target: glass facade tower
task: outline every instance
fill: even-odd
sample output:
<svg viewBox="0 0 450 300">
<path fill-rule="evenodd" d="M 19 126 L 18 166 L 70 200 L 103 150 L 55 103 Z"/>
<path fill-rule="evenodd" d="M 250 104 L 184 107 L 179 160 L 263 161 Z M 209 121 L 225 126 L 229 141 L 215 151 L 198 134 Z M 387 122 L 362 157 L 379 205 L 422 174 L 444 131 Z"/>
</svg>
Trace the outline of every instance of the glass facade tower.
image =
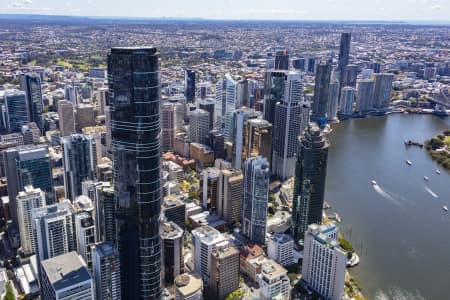
<svg viewBox="0 0 450 300">
<path fill-rule="evenodd" d="M 243 211 L 243 234 L 256 243 L 264 244 L 265 242 L 266 225 L 267 217 L 268 195 L 270 175 L 269 164 L 266 158 L 260 156 L 249 158 L 245 163 L 244 188 Z"/>
<path fill-rule="evenodd" d="M 329 143 L 324 134 L 317 125 L 313 123 L 309 126 L 304 135 L 300 138 L 295 175 L 292 222 L 292 233 L 296 241 L 303 240 L 305 232 L 310 224 L 321 224 L 324 199 L 326 171 Z"/>
<path fill-rule="evenodd" d="M 127 299 L 161 299 L 161 261 L 159 229 L 159 219 L 161 206 L 160 165 L 160 91 L 159 54 L 156 48 L 150 47 L 141 48 L 112 48 L 108 58 L 108 69 L 111 117 L 111 126 L 114 176 L 113 178 L 117 211 L 117 224 L 118 248 L 120 253 L 122 298 Z"/>
</svg>

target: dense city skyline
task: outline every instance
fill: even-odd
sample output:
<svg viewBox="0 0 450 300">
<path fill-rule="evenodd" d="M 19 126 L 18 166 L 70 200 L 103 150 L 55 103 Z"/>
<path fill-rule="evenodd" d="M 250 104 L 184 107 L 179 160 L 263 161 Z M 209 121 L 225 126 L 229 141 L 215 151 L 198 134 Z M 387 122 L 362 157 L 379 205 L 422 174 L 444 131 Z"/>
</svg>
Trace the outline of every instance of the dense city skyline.
<svg viewBox="0 0 450 300">
<path fill-rule="evenodd" d="M 292 300 L 441 299 L 450 293 L 448 262 L 449 245 L 442 237 L 449 236 L 450 128 L 450 26 L 429 24 L 425 26 L 394 22 L 321 22 L 243 21 L 67 17 L 63 16 L 0 15 L 0 217 L 0 295 L 6 293 L 5 299 L 154 300 Z M 232 10 L 220 15 L 225 19 L 240 11 L 251 11 L 253 17 L 270 9 L 272 16 L 300 14 L 301 3 L 281 1 L 275 10 L 265 1 L 240 3 L 232 0 L 213 5 L 196 1 L 184 12 L 202 14 L 209 9 L 211 19 L 227 6 Z M 305 11 L 320 4 L 322 15 L 345 16 L 341 10 L 366 17 L 357 3 L 366 4 L 365 12 L 387 1 L 319 1 L 302 7 Z M 101 3 L 104 15 L 115 10 L 100 0 L 75 4 L 95 16 Z M 44 1 L 22 0 L 8 4 L 26 11 L 45 8 Z M 130 0 L 123 12 L 132 15 L 135 6 L 145 15 L 149 4 Z M 409 0 L 405 8 L 439 6 L 437 0 Z M 163 10 L 171 6 L 173 17 L 180 2 L 170 1 L 150 4 Z M 76 14 L 71 3 L 64 5 L 64 12 Z M 45 1 L 54 8 L 61 7 L 55 1 Z"/>
<path fill-rule="evenodd" d="M 266 0 L 261 1 L 253 0 L 242 2 L 231 0 L 217 2 L 204 0 L 190 1 L 188 6 L 183 0 L 171 0 L 160 2 L 153 1 L 135 0 L 123 2 L 117 2 L 112 5 L 106 0 L 59 1 L 51 0 L 0 0 L 0 13 L 15 14 L 33 14 L 79 16 L 116 17 L 165 18 L 191 18 L 237 20 L 334 20 L 345 21 L 343 20 L 412 21 L 449 22 L 448 16 L 450 12 L 450 4 L 442 0 L 401 0 L 397 1 L 381 0 L 372 1 L 338 0 L 301 1 L 285 0 L 280 3 Z"/>
</svg>

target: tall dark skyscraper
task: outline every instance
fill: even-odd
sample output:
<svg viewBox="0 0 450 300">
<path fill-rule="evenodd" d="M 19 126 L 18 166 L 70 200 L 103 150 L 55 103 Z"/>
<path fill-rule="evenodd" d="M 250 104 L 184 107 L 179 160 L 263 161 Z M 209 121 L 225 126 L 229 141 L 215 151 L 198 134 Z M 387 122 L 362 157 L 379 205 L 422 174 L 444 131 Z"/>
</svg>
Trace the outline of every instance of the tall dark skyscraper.
<svg viewBox="0 0 450 300">
<path fill-rule="evenodd" d="M 351 33 L 342 33 L 341 36 L 340 48 L 339 52 L 339 56 L 338 71 L 342 72 L 345 66 L 348 65 L 349 61 L 350 48 L 351 42 Z"/>
<path fill-rule="evenodd" d="M 159 54 L 156 48 L 150 47 L 135 48 L 112 48 L 108 58 L 108 69 L 111 115 L 111 126 L 114 175 L 113 179 L 117 210 L 117 222 L 118 248 L 120 253 L 122 288 L 122 299 L 161 299 L 161 247 L 159 233 L 159 219 L 161 206 L 160 165 L 160 103 Z"/>
<path fill-rule="evenodd" d="M 272 124 L 274 124 L 275 116 L 275 111 L 276 103 L 282 100 L 284 96 L 284 88 L 285 82 L 286 72 L 280 71 L 267 71 L 265 75 L 264 92 L 264 119 L 268 121 Z"/>
<path fill-rule="evenodd" d="M 193 103 L 195 99 L 196 85 L 196 77 L 195 70 L 186 69 L 185 72 L 185 91 L 186 101 L 189 103 Z"/>
<path fill-rule="evenodd" d="M 320 224 L 322 220 L 322 213 L 324 198 L 326 172 L 329 143 L 324 134 L 316 124 L 312 123 L 305 132 L 305 133 L 299 140 L 299 148 L 297 152 L 297 159 L 295 177 L 292 222 L 292 232 L 296 241 L 303 240 L 304 234 L 310 224 Z"/>
<path fill-rule="evenodd" d="M 275 58 L 275 69 L 280 70 L 288 70 L 289 68 L 289 54 L 287 50 L 282 50 L 284 51 L 277 51 Z"/>
<path fill-rule="evenodd" d="M 38 127 L 42 132 L 44 125 L 44 121 L 43 117 L 44 109 L 41 86 L 41 81 L 39 76 L 27 74 L 21 76 L 20 85 L 22 90 L 26 93 L 27 107 L 29 114 L 31 122 L 35 122 Z"/>
<path fill-rule="evenodd" d="M 317 70 L 316 74 L 315 83 L 314 97 L 312 106 L 312 110 L 311 121 L 318 121 L 326 117 L 329 95 L 329 89 L 332 69 L 332 65 L 328 63 L 322 63 L 317 66 Z"/>
</svg>

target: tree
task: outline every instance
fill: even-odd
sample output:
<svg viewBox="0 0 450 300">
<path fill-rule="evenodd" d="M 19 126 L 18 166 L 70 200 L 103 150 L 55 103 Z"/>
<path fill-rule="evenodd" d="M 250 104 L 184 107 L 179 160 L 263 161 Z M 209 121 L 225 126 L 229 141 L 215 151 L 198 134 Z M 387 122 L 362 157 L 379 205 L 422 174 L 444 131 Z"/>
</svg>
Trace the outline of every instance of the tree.
<svg viewBox="0 0 450 300">
<path fill-rule="evenodd" d="M 12 286 L 10 281 L 8 281 L 6 285 L 6 294 L 3 299 L 4 300 L 15 300 L 15 297 Z"/>
</svg>

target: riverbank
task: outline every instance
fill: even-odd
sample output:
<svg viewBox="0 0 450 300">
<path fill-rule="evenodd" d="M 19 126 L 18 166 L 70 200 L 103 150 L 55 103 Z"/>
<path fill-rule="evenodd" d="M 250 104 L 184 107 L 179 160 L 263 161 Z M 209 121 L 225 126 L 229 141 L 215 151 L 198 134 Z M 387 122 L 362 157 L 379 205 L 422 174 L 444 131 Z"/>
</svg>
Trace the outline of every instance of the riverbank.
<svg viewBox="0 0 450 300">
<path fill-rule="evenodd" d="M 434 160 L 446 170 L 450 172 L 450 129 L 447 129 L 438 135 L 430 139 L 425 141 L 425 146 L 428 153 L 431 157 Z"/>
</svg>

